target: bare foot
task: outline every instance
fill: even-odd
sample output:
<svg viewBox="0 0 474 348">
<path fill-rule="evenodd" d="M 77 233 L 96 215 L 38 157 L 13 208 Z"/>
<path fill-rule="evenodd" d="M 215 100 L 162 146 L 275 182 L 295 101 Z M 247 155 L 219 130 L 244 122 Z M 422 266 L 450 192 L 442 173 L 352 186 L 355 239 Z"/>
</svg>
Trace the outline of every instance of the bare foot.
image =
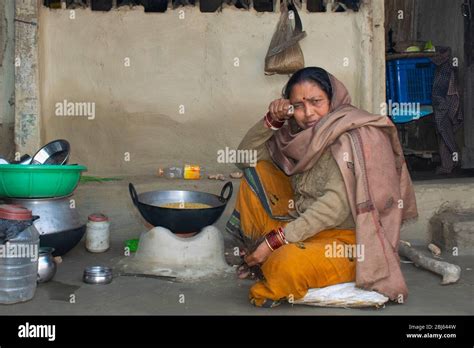
<svg viewBox="0 0 474 348">
<path fill-rule="evenodd" d="M 249 267 L 245 264 L 240 266 L 239 266 L 237 270 L 238 277 L 241 279 L 244 279 L 249 278 L 251 272 L 250 271 Z"/>
<path fill-rule="evenodd" d="M 261 271 L 261 268 L 258 266 L 249 267 L 247 264 L 242 264 L 244 265 L 239 266 L 237 270 L 238 277 L 241 279 L 244 279 L 259 280 L 263 279 L 263 275 Z"/>
</svg>

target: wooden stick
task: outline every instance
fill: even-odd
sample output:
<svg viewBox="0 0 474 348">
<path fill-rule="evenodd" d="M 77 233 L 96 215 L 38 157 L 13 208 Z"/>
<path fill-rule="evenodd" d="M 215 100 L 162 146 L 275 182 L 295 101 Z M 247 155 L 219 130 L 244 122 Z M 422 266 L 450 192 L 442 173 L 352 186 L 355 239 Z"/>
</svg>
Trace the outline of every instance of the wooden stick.
<svg viewBox="0 0 474 348">
<path fill-rule="evenodd" d="M 424 255 L 420 252 L 411 247 L 409 243 L 400 240 L 399 251 L 399 255 L 406 257 L 411 260 L 417 265 L 422 267 L 430 271 L 438 274 L 443 277 L 441 284 L 444 285 L 455 283 L 459 280 L 461 273 L 461 268 L 458 266 L 450 263 L 437 260 Z"/>
</svg>

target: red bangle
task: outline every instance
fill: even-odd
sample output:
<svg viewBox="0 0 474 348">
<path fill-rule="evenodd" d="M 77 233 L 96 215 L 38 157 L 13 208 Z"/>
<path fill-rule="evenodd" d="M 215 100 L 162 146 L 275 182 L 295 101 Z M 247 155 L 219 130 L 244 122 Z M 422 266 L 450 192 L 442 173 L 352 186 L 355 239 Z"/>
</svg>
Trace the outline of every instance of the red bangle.
<svg viewBox="0 0 474 348">
<path fill-rule="evenodd" d="M 277 232 L 282 242 L 282 243 L 286 244 L 290 244 L 289 243 L 286 239 L 283 228 L 279 227 L 277 228 Z"/>
<path fill-rule="evenodd" d="M 277 249 L 281 247 L 284 243 L 280 240 L 278 236 L 278 232 L 275 232 L 274 230 L 272 231 L 266 235 L 265 240 L 267 244 L 272 251 Z"/>
<path fill-rule="evenodd" d="M 273 126 L 277 128 L 281 128 L 284 125 L 285 121 L 281 121 L 275 120 L 271 117 L 269 112 L 267 112 L 267 114 L 265 116 L 266 119 L 268 123 L 269 123 Z"/>
<path fill-rule="evenodd" d="M 265 240 L 265 241 L 267 245 L 271 251 L 275 251 L 274 250 L 271 245 L 268 241 L 266 237 Z"/>
<path fill-rule="evenodd" d="M 281 128 L 284 124 L 286 122 L 282 121 L 273 120 L 270 116 L 269 112 L 268 111 L 264 118 L 266 125 L 273 130 L 277 130 Z"/>
</svg>

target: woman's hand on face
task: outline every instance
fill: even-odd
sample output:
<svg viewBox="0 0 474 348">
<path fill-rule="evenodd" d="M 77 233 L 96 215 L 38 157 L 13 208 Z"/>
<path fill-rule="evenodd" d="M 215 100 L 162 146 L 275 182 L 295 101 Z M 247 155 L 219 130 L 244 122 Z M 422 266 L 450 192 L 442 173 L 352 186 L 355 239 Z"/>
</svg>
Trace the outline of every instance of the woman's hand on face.
<svg viewBox="0 0 474 348">
<path fill-rule="evenodd" d="M 244 259 L 248 266 L 255 266 L 255 265 L 264 263 L 268 257 L 269 257 L 272 252 L 272 250 L 270 249 L 265 241 L 263 241 L 252 254 L 245 256 Z"/>
<path fill-rule="evenodd" d="M 284 121 L 292 117 L 294 109 L 289 100 L 280 98 L 275 100 L 270 103 L 269 108 L 269 113 L 272 119 L 276 121 Z"/>
</svg>

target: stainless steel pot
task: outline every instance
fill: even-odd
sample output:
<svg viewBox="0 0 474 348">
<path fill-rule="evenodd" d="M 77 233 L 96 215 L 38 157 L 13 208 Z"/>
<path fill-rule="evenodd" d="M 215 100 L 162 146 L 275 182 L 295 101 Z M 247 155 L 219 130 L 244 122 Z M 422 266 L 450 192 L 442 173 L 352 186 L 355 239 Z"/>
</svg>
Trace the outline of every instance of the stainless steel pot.
<svg viewBox="0 0 474 348">
<path fill-rule="evenodd" d="M 31 210 L 33 214 L 41 217 L 35 222 L 35 226 L 40 235 L 40 246 L 51 247 L 55 249 L 53 256 L 59 256 L 63 255 L 77 245 L 83 236 L 86 230 L 86 225 L 81 219 L 77 208 L 70 208 L 70 202 L 72 195 L 58 198 L 32 199 L 26 199 L 4 198 L 5 202 L 12 204 L 17 204 Z"/>
<path fill-rule="evenodd" d="M 53 257 L 54 248 L 48 247 L 39 247 L 38 270 L 38 274 L 37 283 L 44 283 L 49 281 L 53 278 L 56 273 L 57 267 Z"/>
</svg>

